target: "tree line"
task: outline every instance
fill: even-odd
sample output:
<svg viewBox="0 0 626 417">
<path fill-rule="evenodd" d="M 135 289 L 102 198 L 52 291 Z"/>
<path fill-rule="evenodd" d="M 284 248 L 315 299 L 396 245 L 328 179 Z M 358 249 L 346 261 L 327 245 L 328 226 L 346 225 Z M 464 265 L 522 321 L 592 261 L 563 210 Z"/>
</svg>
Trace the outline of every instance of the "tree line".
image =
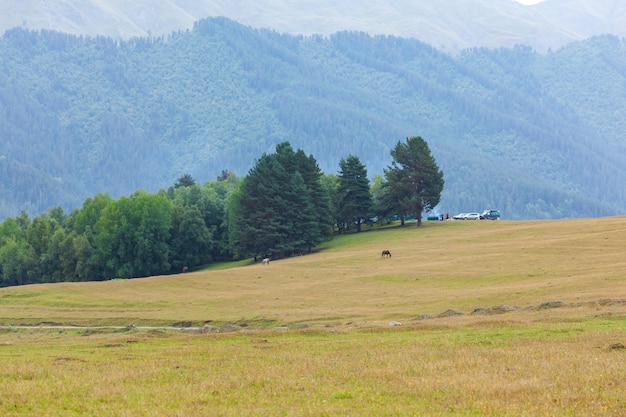
<svg viewBox="0 0 626 417">
<path fill-rule="evenodd" d="M 226 169 L 213 181 L 200 185 L 188 174 L 180 176 L 174 185 L 153 194 L 140 190 L 116 200 L 105 193 L 86 199 L 81 207 L 66 214 L 62 208 L 55 207 L 32 219 L 25 212 L 0 224 L 0 286 L 7 286 L 70 281 L 95 281 L 176 273 L 218 261 L 262 257 L 281 258 L 310 252 L 318 245 L 338 233 L 360 232 L 363 223 L 388 222 L 393 218 L 416 217 L 420 226 L 422 212 L 432 210 L 439 202 L 444 183 L 443 177 L 425 140 L 420 137 L 412 137 L 397 144 L 391 153 L 393 163 L 370 183 L 365 165 L 354 154 L 340 160 L 338 174 L 323 174 L 313 156 L 292 148 L 288 141 L 277 145 L 274 153 L 262 155 L 245 178 L 241 178 Z"/>
</svg>

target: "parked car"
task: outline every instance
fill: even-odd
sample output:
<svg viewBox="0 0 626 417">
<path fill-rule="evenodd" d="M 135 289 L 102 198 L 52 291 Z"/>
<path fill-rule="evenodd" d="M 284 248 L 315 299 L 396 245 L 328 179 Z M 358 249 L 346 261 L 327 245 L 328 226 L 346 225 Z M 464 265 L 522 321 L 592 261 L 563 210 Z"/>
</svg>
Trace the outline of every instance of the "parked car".
<svg viewBox="0 0 626 417">
<path fill-rule="evenodd" d="M 500 219 L 500 212 L 496 210 L 484 210 L 480 215 L 480 219 L 487 220 L 496 220 Z"/>
<path fill-rule="evenodd" d="M 480 214 L 478 213 L 467 213 L 465 216 L 465 220 L 476 220 L 480 219 Z"/>
<path fill-rule="evenodd" d="M 469 213 L 460 213 L 454 216 L 453 217 L 454 220 L 465 220 L 465 216 Z"/>
</svg>

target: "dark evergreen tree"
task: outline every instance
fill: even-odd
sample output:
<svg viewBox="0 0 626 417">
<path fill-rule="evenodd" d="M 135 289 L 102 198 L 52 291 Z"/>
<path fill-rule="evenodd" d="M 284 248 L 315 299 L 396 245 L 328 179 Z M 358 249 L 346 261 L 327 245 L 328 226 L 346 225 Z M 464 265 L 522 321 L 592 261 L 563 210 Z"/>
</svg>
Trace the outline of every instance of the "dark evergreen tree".
<svg viewBox="0 0 626 417">
<path fill-rule="evenodd" d="M 234 175 L 232 171 L 224 169 L 223 169 L 220 174 L 217 178 L 218 179 L 216 180 L 221 182 L 227 180 L 230 176 Z"/>
<path fill-rule="evenodd" d="M 439 203 L 444 184 L 443 172 L 440 171 L 426 141 L 419 136 L 407 138 L 405 143 L 398 142 L 390 153 L 393 159 L 390 167 L 385 170 L 385 177 L 389 185 L 389 197 L 400 215 L 408 215 L 416 217 L 418 228 L 422 223 L 422 212 L 431 210 Z"/>
<path fill-rule="evenodd" d="M 339 207 L 339 217 L 344 225 L 355 224 L 357 232 L 361 232 L 361 224 L 371 215 L 372 207 L 372 198 L 366 168 L 356 156 L 351 155 L 346 159 L 342 158 L 339 164 L 340 168 L 339 177 L 339 189 L 338 191 L 340 200 Z"/>
<path fill-rule="evenodd" d="M 292 213 L 292 246 L 291 251 L 301 252 L 305 250 L 309 251 L 315 246 L 332 235 L 332 221 L 329 211 L 329 201 L 322 187 L 321 182 L 322 173 L 314 157 L 310 155 L 308 156 L 300 149 L 294 152 L 290 144 L 286 142 L 277 145 L 276 156 L 287 173 L 291 180 L 289 187 L 285 188 L 285 196 L 287 201 L 291 202 L 289 209 Z"/>
<path fill-rule="evenodd" d="M 178 178 L 174 186 L 175 188 L 184 187 L 189 187 L 195 185 L 196 183 L 192 176 L 189 174 L 184 174 L 179 177 Z"/>
<path fill-rule="evenodd" d="M 312 155 L 307 156 L 302 150 L 298 150 L 295 155 L 297 169 L 302 177 L 309 198 L 313 208 L 317 230 L 314 234 L 316 236 L 307 239 L 308 249 L 320 243 L 324 240 L 332 238 L 332 229 L 333 217 L 331 213 L 330 197 L 326 189 L 324 188 L 322 178 L 324 176 L 315 159 Z"/>
<path fill-rule="evenodd" d="M 237 196 L 237 207 L 238 213 L 232 226 L 235 231 L 233 244 L 238 255 L 242 257 L 249 256 L 280 256 L 286 244 L 285 240 L 289 233 L 289 203 L 284 199 L 285 189 L 290 183 L 287 173 L 274 155 L 264 154 L 257 162 L 255 166 L 244 180 Z"/>
<path fill-rule="evenodd" d="M 321 173 L 314 158 L 305 156 L 302 151 L 294 152 L 288 142 L 277 145 L 275 154 L 264 154 L 242 183 L 239 191 L 233 198 L 229 207 L 229 234 L 233 248 L 239 257 L 250 256 L 269 256 L 276 257 L 293 255 L 312 248 L 330 236 L 330 223 L 328 219 L 328 203 L 320 183 Z"/>
<path fill-rule="evenodd" d="M 308 190 L 300 172 L 295 172 L 291 177 L 289 185 L 284 191 L 285 200 L 289 202 L 289 217 L 288 219 L 289 231 L 284 249 L 286 254 L 302 253 L 304 251 L 310 251 L 312 247 L 323 241 L 317 215 Z"/>
</svg>

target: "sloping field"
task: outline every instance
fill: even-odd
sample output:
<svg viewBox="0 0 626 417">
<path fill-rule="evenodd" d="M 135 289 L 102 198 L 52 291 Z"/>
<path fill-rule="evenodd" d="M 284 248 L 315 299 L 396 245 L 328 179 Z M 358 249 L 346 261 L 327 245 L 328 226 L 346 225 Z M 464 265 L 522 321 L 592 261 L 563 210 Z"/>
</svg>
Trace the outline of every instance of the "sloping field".
<svg viewBox="0 0 626 417">
<path fill-rule="evenodd" d="M 391 320 L 408 324 L 426 316 L 437 316 L 449 310 L 470 315 L 475 309 L 505 306 L 510 310 L 537 307 L 544 303 L 558 301 L 568 306 L 559 310 L 558 315 L 586 315 L 590 304 L 603 310 L 623 309 L 626 298 L 626 217 L 557 221 L 464 221 L 428 222 L 420 229 L 411 226 L 372 230 L 357 235 L 341 236 L 310 255 L 274 261 L 268 265 L 252 264 L 220 270 L 207 270 L 172 276 L 90 283 L 62 283 L 0 289 L 0 325 L 49 323 L 93 325 L 170 325 L 181 322 L 191 322 L 196 327 L 207 323 L 258 326 L 328 325 L 361 327 L 387 325 Z M 382 249 L 391 250 L 392 258 L 381 258 Z"/>
<path fill-rule="evenodd" d="M 559 416 L 626 416 L 626 217 L 613 218 L 540 222 L 476 221 L 426 222 L 424 227 L 391 227 L 338 238 L 311 254 L 289 259 L 163 277 L 95 283 L 52 284 L 0 289 L 0 326 L 0 356 L 1 416 Z M 117 328 L 14 327 L 43 324 L 121 326 Z M 193 326 L 183 331 L 143 327 L 176 325 Z M 392 258 L 380 258 L 383 248 L 392 252 Z"/>
</svg>

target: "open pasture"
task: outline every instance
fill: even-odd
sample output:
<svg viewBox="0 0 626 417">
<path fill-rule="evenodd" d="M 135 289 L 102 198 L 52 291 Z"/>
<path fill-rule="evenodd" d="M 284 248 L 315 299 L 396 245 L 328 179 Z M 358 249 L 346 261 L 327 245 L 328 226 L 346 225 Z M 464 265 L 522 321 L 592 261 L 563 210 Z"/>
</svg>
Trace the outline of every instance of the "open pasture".
<svg viewBox="0 0 626 417">
<path fill-rule="evenodd" d="M 0 414 L 7 416 L 105 416 L 274 415 L 299 416 L 371 415 L 546 416 L 621 416 L 626 414 L 626 248 L 626 217 L 560 221 L 495 221 L 425 222 L 424 227 L 385 228 L 337 238 L 310 255 L 273 261 L 268 265 L 241 263 L 236 267 L 211 269 L 173 276 L 91 283 L 62 283 L 0 289 L 0 326 L 55 324 L 93 326 L 122 326 L 118 328 L 3 328 L 0 332 Z M 143 329 L 139 326 L 169 326 L 184 323 L 207 331 Z M 393 257 L 380 256 L 386 248 Z M 230 327 L 233 332 L 211 332 Z"/>
</svg>

